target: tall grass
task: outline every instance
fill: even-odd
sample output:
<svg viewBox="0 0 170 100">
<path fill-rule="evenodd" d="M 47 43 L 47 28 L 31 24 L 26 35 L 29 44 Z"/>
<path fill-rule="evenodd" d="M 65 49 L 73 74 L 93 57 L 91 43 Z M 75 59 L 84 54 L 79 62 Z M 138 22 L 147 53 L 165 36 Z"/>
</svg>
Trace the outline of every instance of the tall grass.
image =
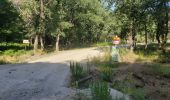
<svg viewBox="0 0 170 100">
<path fill-rule="evenodd" d="M 108 83 L 100 82 L 94 82 L 90 87 L 91 89 L 93 100 L 112 100 L 112 98 L 110 94 L 110 90 L 107 84 Z"/>
<path fill-rule="evenodd" d="M 77 81 L 78 80 L 85 76 L 86 73 L 85 72 L 83 69 L 83 67 L 80 63 L 74 62 L 70 62 L 70 70 L 74 79 Z"/>
<path fill-rule="evenodd" d="M 2 52 L 1 50 L 0 55 L 0 59 L 1 63 L 0 64 L 13 63 L 21 62 L 28 58 L 29 57 L 33 55 L 33 51 L 18 50 L 14 50 L 10 49 L 11 50 L 6 50 Z"/>
<path fill-rule="evenodd" d="M 29 57 L 33 55 L 33 51 L 32 50 L 28 50 L 29 49 L 31 49 L 28 44 L 14 43 L 0 43 L 0 64 L 13 63 L 15 63 L 23 61 Z M 25 48 L 26 46 L 27 48 L 27 49 L 26 51 Z"/>
<path fill-rule="evenodd" d="M 132 96 L 132 100 L 147 100 L 145 99 L 146 95 L 146 94 L 143 89 L 130 87 L 129 86 L 127 81 L 117 81 L 112 84 L 112 88 L 116 89 L 122 92 L 131 96 Z"/>
</svg>

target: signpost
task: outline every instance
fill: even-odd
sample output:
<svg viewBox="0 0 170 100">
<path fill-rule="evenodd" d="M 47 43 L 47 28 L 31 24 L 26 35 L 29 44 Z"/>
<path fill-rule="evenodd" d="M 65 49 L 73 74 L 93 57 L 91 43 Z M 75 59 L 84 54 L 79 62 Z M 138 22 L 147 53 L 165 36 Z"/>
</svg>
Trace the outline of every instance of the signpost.
<svg viewBox="0 0 170 100">
<path fill-rule="evenodd" d="M 119 51 L 117 47 L 117 46 L 120 42 L 120 38 L 118 36 L 114 36 L 112 40 L 113 44 L 111 53 L 112 59 L 112 61 L 119 62 L 120 60 Z"/>
<path fill-rule="evenodd" d="M 29 40 L 23 40 L 24 45 L 25 44 L 29 44 L 30 43 Z"/>
<path fill-rule="evenodd" d="M 30 43 L 29 40 L 23 40 L 24 45 L 25 44 L 29 44 Z M 25 51 L 27 49 L 27 45 L 25 45 Z"/>
</svg>

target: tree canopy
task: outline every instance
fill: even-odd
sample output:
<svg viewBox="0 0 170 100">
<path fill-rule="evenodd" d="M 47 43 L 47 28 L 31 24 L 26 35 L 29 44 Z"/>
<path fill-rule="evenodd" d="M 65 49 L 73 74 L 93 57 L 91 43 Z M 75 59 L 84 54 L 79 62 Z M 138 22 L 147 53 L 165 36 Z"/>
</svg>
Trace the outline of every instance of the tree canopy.
<svg viewBox="0 0 170 100">
<path fill-rule="evenodd" d="M 21 42 L 25 38 L 29 39 L 34 45 L 35 52 L 38 48 L 39 42 L 42 50 L 43 50 L 45 46 L 55 44 L 57 52 L 59 50 L 59 46 L 70 46 L 70 45 L 83 43 L 86 44 L 107 40 L 110 36 L 115 35 L 119 35 L 122 39 L 130 44 L 132 50 L 135 49 L 136 42 L 145 42 L 147 47 L 148 41 L 153 41 L 157 40 L 160 48 L 165 49 L 168 37 L 169 27 L 169 17 L 170 5 L 169 0 L 122 0 L 124 1 L 116 0 L 2 0 L 0 3 L 0 34 L 1 42 Z"/>
</svg>

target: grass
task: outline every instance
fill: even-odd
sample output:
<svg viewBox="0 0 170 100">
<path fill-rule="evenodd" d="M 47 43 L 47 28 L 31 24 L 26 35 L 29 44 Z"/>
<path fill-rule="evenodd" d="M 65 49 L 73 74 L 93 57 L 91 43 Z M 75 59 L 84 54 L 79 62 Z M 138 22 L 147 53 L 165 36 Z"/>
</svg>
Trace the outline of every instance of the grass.
<svg viewBox="0 0 170 100">
<path fill-rule="evenodd" d="M 123 64 L 125 63 L 121 63 L 112 61 L 112 59 L 109 48 L 105 48 L 104 50 L 103 48 L 104 54 L 103 55 L 90 58 L 89 59 L 90 64 L 95 66 L 96 67 L 105 67 L 116 68 L 122 64 Z"/>
<path fill-rule="evenodd" d="M 33 51 L 31 50 L 25 50 L 25 46 L 29 46 L 27 44 L 11 43 L 0 43 L 0 64 L 15 63 L 20 62 L 29 57 L 33 55 Z"/>
<path fill-rule="evenodd" d="M 148 65 L 148 67 L 150 67 L 153 73 L 158 75 L 163 76 L 170 77 L 170 65 L 166 64 L 154 63 L 156 64 Z"/>
<path fill-rule="evenodd" d="M 0 61 L 3 63 L 0 63 L 1 64 L 11 63 L 15 63 L 25 61 L 23 60 L 33 55 L 33 51 L 18 50 L 17 51 L 13 50 L 7 50 L 3 52 L 1 52 L 0 57 Z"/>
<path fill-rule="evenodd" d="M 112 100 L 112 98 L 110 94 L 110 90 L 107 83 L 101 82 L 94 82 L 90 87 L 92 94 L 93 100 Z"/>
<path fill-rule="evenodd" d="M 103 56 L 95 57 L 90 59 L 90 63 L 97 69 L 98 69 L 99 73 L 97 72 L 95 75 L 101 76 L 103 78 L 99 78 L 99 81 L 104 81 L 108 83 L 111 83 L 112 88 L 114 88 L 124 93 L 124 94 L 128 94 L 133 97 L 131 98 L 134 100 L 147 100 L 145 99 L 149 96 L 148 94 L 148 90 L 144 87 L 137 87 L 135 82 L 139 82 L 134 77 L 132 73 L 132 77 L 130 77 L 131 75 L 128 76 L 128 71 L 131 73 L 140 72 L 139 70 L 127 69 L 127 73 L 128 79 L 124 78 L 126 79 L 121 80 L 121 76 L 119 81 L 114 80 L 113 76 L 114 74 L 116 75 L 113 70 L 119 67 L 119 66 L 124 67 L 126 67 L 127 62 L 131 67 L 132 64 L 132 68 L 136 66 L 137 66 L 138 62 L 140 64 L 144 64 L 140 66 L 146 67 L 150 69 L 145 70 L 141 67 L 141 70 L 147 71 L 145 72 L 147 73 L 152 73 L 147 75 L 150 75 L 150 77 L 154 77 L 160 75 L 162 78 L 165 77 L 169 78 L 170 76 L 170 55 L 170 51 L 167 50 L 166 53 L 164 53 L 160 50 L 158 49 L 156 44 L 150 44 L 146 50 L 144 49 L 144 45 L 138 45 L 134 52 L 130 52 L 130 50 L 125 48 L 120 48 L 119 51 L 122 61 L 118 63 L 112 62 L 109 50 L 104 50 L 105 54 Z M 160 90 L 161 91 L 163 91 L 162 95 L 166 95 L 165 87 Z M 117 71 L 124 71 L 124 68 L 121 68 Z M 142 73 L 144 71 L 141 71 L 141 75 Z M 134 65 L 133 67 L 133 63 L 135 63 Z M 144 76 L 141 77 L 145 77 L 145 74 Z M 146 66 L 145 65 L 144 62 L 145 64 L 146 62 Z M 109 81 L 112 80 L 111 82 Z"/>
<path fill-rule="evenodd" d="M 127 83 L 130 83 L 126 81 L 128 80 L 124 81 L 117 81 L 112 84 L 112 88 L 116 89 L 122 92 L 131 96 L 132 96 L 133 100 L 145 100 L 145 97 L 146 95 L 143 89 L 139 88 L 136 88 L 128 86 L 129 84 Z"/>
<path fill-rule="evenodd" d="M 70 62 L 70 70 L 72 74 L 73 77 L 76 81 L 82 78 L 86 75 L 85 70 L 84 72 L 83 67 L 80 63 L 74 62 Z"/>
<path fill-rule="evenodd" d="M 150 44 L 149 44 L 147 49 L 146 50 L 144 45 L 138 45 L 134 52 L 138 57 L 138 60 L 141 61 L 153 62 L 157 62 L 161 63 L 159 62 L 163 63 L 166 62 L 170 62 L 169 57 L 170 59 L 170 50 L 167 50 L 165 53 L 161 52 L 163 51 L 158 49 L 158 45 L 154 43 Z M 170 42 L 168 45 L 167 43 L 167 48 L 170 47 Z"/>
</svg>

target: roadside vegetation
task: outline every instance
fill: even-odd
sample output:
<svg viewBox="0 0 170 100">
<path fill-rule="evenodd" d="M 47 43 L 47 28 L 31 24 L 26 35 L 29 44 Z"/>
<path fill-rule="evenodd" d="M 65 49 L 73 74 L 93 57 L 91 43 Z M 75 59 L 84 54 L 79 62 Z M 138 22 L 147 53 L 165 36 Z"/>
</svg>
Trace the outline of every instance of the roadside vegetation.
<svg viewBox="0 0 170 100">
<path fill-rule="evenodd" d="M 26 59 L 27 59 L 32 56 L 33 56 L 33 53 L 31 49 L 30 51 L 31 47 L 26 44 L 12 43 L 0 43 L 0 64 L 8 64 L 22 62 Z"/>
<path fill-rule="evenodd" d="M 102 86 L 103 82 L 108 86 L 108 90 L 105 86 L 105 89 L 107 89 L 104 93 L 100 94 L 102 92 L 95 90 L 91 90 L 92 93 L 96 92 L 97 97 L 96 97 L 92 94 L 94 98 L 91 100 L 110 100 L 109 97 L 110 93 L 106 93 L 112 88 L 122 92 L 123 93 L 127 95 L 129 95 L 132 100 L 168 100 L 170 99 L 169 95 L 170 87 L 169 89 L 170 83 L 169 84 L 170 74 L 169 55 L 169 50 L 166 51 L 166 53 L 162 53 L 161 50 L 156 48 L 155 44 L 150 44 L 147 50 L 142 50 L 142 48 L 146 45 L 139 45 L 137 46 L 141 48 L 136 48 L 134 52 L 131 52 L 130 49 L 123 47 L 120 48 L 119 51 L 121 59 L 121 62 L 113 62 L 111 56 L 111 52 L 109 47 L 104 47 L 100 48 L 104 53 L 103 55 L 91 58 L 90 57 L 86 65 L 79 66 L 83 69 L 87 69 L 86 68 L 90 70 L 86 76 L 82 77 L 76 81 L 74 80 L 71 82 L 77 82 L 77 84 L 76 88 L 78 89 L 91 88 L 89 87 L 93 85 L 93 83 L 97 85 L 96 88 L 101 82 L 101 86 Z M 107 97 L 103 97 L 106 99 L 93 99 L 96 98 L 101 98 L 102 94 L 107 94 Z M 83 80 L 81 79 L 85 79 L 84 81 L 79 83 L 79 80 Z M 155 52 L 150 53 L 152 49 L 153 50 L 154 48 Z M 122 96 L 122 99 L 117 99 L 120 100 L 125 100 Z M 89 76 L 91 76 L 91 78 L 85 78 Z M 162 57 L 166 59 L 159 58 Z M 101 87 L 98 87 L 98 89 L 101 88 Z M 85 99 L 81 99 L 79 100 L 83 100 Z"/>
</svg>

